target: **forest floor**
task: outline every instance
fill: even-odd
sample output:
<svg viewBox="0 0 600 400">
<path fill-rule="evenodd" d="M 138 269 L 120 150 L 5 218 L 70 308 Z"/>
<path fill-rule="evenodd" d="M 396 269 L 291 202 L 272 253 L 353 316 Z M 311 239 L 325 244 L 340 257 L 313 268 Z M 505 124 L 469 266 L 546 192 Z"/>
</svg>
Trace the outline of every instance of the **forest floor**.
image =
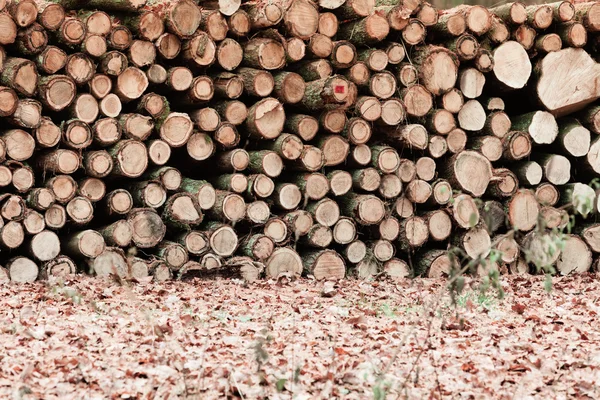
<svg viewBox="0 0 600 400">
<path fill-rule="evenodd" d="M 248 285 L 233 281 L 210 281 L 118 283 L 84 276 L 61 282 L 0 286 L 0 398 L 27 399 L 168 399 L 260 399 L 509 398 L 600 398 L 600 276 L 594 274 L 554 279 L 551 291 L 545 291 L 543 276 L 503 276 L 504 299 L 468 288 L 453 305 L 441 280 L 372 281 L 347 280 L 332 286 L 310 280 L 286 281 L 263 281 Z"/>
</svg>

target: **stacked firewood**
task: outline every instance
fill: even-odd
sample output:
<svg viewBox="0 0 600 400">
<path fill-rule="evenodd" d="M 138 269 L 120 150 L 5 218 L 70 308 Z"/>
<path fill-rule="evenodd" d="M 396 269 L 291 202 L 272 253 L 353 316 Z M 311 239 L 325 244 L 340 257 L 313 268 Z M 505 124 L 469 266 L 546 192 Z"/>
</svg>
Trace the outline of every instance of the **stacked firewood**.
<svg viewBox="0 0 600 400">
<path fill-rule="evenodd" d="M 568 209 L 579 195 L 594 192 L 587 184 L 600 173 L 600 70 L 595 61 L 600 43 L 600 3 L 556 3 L 526 7 L 517 1 L 492 8 L 465 5 L 444 12 L 421 0 L 267 0 L 245 1 L 140 0 L 0 0 L 0 265 L 0 280 L 23 282 L 80 271 L 161 280 L 189 274 L 255 278 L 308 274 L 320 279 L 351 275 L 442 276 L 451 268 L 447 249 L 456 246 L 473 259 L 499 249 L 498 268 L 523 273 L 541 256 L 563 273 L 589 270 L 600 247 L 600 224 L 579 223 L 562 250 L 546 253 L 548 237 L 569 222 Z"/>
</svg>

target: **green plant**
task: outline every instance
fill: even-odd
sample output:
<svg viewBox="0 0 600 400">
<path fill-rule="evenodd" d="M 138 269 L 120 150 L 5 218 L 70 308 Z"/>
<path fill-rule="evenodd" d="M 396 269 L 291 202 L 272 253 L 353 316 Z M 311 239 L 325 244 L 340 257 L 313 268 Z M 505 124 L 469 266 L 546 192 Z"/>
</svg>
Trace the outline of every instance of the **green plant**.
<svg viewBox="0 0 600 400">
<path fill-rule="evenodd" d="M 566 195 L 571 201 L 561 206 L 559 210 L 565 210 L 568 214 L 568 220 L 560 226 L 549 229 L 541 215 L 529 238 L 524 238 L 524 234 L 513 228 L 503 235 L 497 236 L 488 255 L 475 258 L 471 258 L 458 246 L 450 247 L 449 254 L 452 264 L 448 286 L 453 304 L 460 305 L 461 295 L 465 287 L 464 273 L 484 272 L 479 285 L 480 294 L 485 295 L 492 288 L 495 292 L 497 298 L 501 299 L 504 293 L 500 284 L 500 273 L 496 267 L 501 261 L 503 252 L 495 248 L 499 241 L 506 237 L 515 238 L 520 245 L 520 250 L 528 264 L 533 265 L 536 272 L 546 274 L 546 279 L 544 285 L 546 290 L 550 292 L 552 285 L 551 276 L 556 273 L 554 263 L 560 251 L 565 249 L 566 241 L 578 222 L 578 218 L 586 218 L 595 210 L 596 191 L 600 189 L 600 179 L 595 178 L 589 185 L 576 183 L 567 190 Z M 484 225 L 490 226 L 489 222 L 484 219 Z M 470 219 L 475 221 L 477 217 L 472 215 Z"/>
</svg>

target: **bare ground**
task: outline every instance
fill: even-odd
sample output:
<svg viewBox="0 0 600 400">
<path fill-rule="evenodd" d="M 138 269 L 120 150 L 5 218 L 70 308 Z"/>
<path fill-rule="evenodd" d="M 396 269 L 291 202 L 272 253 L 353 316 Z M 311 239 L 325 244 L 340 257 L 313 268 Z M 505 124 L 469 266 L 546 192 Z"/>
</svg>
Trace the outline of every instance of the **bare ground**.
<svg viewBox="0 0 600 400">
<path fill-rule="evenodd" d="M 290 282 L 263 282 L 247 285 L 232 281 L 118 284 L 84 276 L 64 282 L 0 286 L 0 398 L 51 399 L 90 399 L 95 398 L 184 399 L 259 398 L 282 399 L 485 398 L 600 398 L 600 277 L 595 275 L 555 278 L 551 293 L 545 292 L 543 277 L 527 276 L 503 277 L 504 299 L 470 290 L 458 298 L 457 307 L 452 306 L 441 281 L 428 280 L 372 282 L 349 280 L 338 283 L 332 297 L 322 296 L 323 283 L 306 280 Z"/>
</svg>

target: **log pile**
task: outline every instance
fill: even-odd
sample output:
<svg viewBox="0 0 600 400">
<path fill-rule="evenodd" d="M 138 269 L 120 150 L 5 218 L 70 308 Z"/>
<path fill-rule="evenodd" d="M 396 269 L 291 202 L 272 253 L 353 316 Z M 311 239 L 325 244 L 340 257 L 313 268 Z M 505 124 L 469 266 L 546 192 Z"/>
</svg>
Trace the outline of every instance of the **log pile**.
<svg viewBox="0 0 600 400">
<path fill-rule="evenodd" d="M 163 280 L 186 274 L 253 278 L 309 274 L 319 279 L 377 275 L 437 277 L 449 273 L 448 247 L 457 246 L 473 259 L 500 250 L 499 269 L 514 272 L 528 271 L 536 256 L 562 273 L 589 271 L 600 248 L 600 224 L 581 223 L 569 236 L 566 247 L 549 255 L 543 251 L 554 231 L 568 223 L 567 210 L 580 195 L 594 190 L 585 184 L 600 172 L 600 67 L 595 61 L 600 49 L 600 3 L 571 3 L 566 1 L 527 7 L 517 1 L 490 8 L 469 5 L 441 11 L 421 0 L 274 0 L 236 1 L 57 0 L 0 0 L 0 271 L 0 279 L 24 282 L 78 271 Z M 600 201 L 594 201 L 594 212 L 600 212 Z"/>
</svg>

